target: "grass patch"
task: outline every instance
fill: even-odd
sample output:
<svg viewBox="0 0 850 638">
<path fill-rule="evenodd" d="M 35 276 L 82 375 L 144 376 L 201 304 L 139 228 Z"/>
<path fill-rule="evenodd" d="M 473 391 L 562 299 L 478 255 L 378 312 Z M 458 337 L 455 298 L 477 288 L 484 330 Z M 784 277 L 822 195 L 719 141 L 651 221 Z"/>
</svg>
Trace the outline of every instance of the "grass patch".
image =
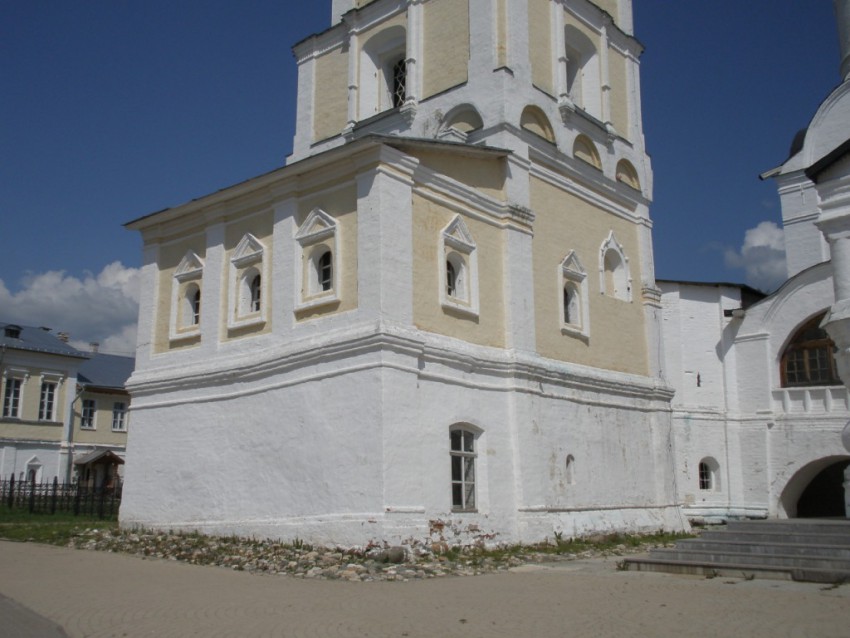
<svg viewBox="0 0 850 638">
<path fill-rule="evenodd" d="M 62 546 L 67 545 L 70 539 L 91 528 L 106 529 L 115 529 L 118 525 L 117 521 L 99 519 L 86 516 L 74 516 L 70 514 L 36 514 L 0 506 L 0 539 L 23 542 L 35 542 Z"/>
</svg>

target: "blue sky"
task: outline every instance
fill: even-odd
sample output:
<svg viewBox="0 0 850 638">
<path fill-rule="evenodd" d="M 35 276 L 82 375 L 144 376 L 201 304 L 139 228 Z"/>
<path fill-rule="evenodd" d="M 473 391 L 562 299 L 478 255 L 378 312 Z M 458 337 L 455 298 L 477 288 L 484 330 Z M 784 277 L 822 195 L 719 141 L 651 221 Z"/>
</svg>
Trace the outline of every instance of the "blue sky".
<svg viewBox="0 0 850 638">
<path fill-rule="evenodd" d="M 309 2 L 193 0 L 79 1 L 26 0 L 0 3 L 0 150 L 0 319 L 69 330 L 79 343 L 97 339 L 114 351 L 128 350 L 133 332 L 135 269 L 140 263 L 140 238 L 120 226 L 126 221 L 197 197 L 283 165 L 291 146 L 294 121 L 296 72 L 291 44 L 330 25 L 330 0 Z M 646 46 L 641 69 L 645 134 L 654 169 L 655 275 L 668 279 L 745 282 L 769 287 L 751 270 L 741 250 L 747 231 L 766 221 L 780 222 L 774 183 L 759 181 L 758 174 L 784 161 L 794 133 L 808 123 L 820 102 L 838 82 L 838 49 L 831 0 L 635 0 L 636 35 Z"/>
</svg>

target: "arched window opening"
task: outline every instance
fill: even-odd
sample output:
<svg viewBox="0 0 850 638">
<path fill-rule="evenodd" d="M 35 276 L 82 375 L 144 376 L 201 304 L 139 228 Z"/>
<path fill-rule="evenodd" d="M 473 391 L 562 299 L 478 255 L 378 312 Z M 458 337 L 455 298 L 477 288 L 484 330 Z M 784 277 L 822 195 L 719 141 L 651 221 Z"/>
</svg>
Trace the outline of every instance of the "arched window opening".
<svg viewBox="0 0 850 638">
<path fill-rule="evenodd" d="M 406 30 L 398 25 L 380 31 L 367 40 L 361 50 L 359 69 L 358 104 L 358 119 L 362 120 L 384 111 L 402 106 L 406 101 L 408 89 L 408 78 L 406 58 Z"/>
<path fill-rule="evenodd" d="M 390 81 L 392 106 L 395 108 L 401 107 L 404 103 L 406 98 L 406 92 L 407 72 L 405 59 L 403 57 L 396 60 L 391 66 L 391 83 Z"/>
<path fill-rule="evenodd" d="M 555 143 L 555 138 L 554 131 L 548 119 L 542 110 L 535 106 L 527 106 L 521 114 L 520 123 L 521 128 L 525 129 L 550 142 Z"/>
<path fill-rule="evenodd" d="M 451 482 L 452 490 L 452 510 L 457 511 L 472 511 L 476 509 L 475 473 L 476 453 L 475 444 L 476 434 L 472 431 L 462 428 L 450 429 Z"/>
<path fill-rule="evenodd" d="M 462 301 L 467 301 L 466 271 L 465 261 L 462 255 L 452 251 L 448 256 L 446 262 L 446 294 L 454 299 Z"/>
<path fill-rule="evenodd" d="M 699 488 L 702 490 L 712 490 L 712 475 L 711 470 L 707 463 L 701 461 L 698 468 L 699 478 Z"/>
<path fill-rule="evenodd" d="M 594 143 L 586 135 L 580 135 L 575 138 L 573 149 L 573 156 L 578 159 L 596 168 L 601 170 L 601 159 Z"/>
<path fill-rule="evenodd" d="M 821 313 L 804 324 L 795 332 L 785 349 L 781 358 L 782 387 L 842 385 L 837 373 L 834 355 L 835 346 L 824 329 L 819 326 L 826 313 Z"/>
<path fill-rule="evenodd" d="M 333 265 L 332 252 L 329 249 L 321 254 L 317 263 L 317 280 L 319 291 L 328 291 L 332 289 L 333 285 Z"/>
<path fill-rule="evenodd" d="M 565 40 L 565 47 L 567 92 L 571 101 L 577 106 L 596 118 L 601 116 L 601 81 L 599 56 L 597 52 L 597 47 L 591 39 L 576 27 L 572 25 L 567 25 L 564 32 Z"/>
<path fill-rule="evenodd" d="M 261 308 L 261 276 L 258 274 L 252 278 L 250 285 L 250 312 L 259 312 Z"/>
<path fill-rule="evenodd" d="M 201 295 L 200 286 L 196 283 L 191 283 L 186 286 L 182 303 L 180 322 L 181 329 L 196 328 L 200 323 L 200 303 Z"/>
<path fill-rule="evenodd" d="M 199 325 L 200 321 L 201 293 L 200 289 L 196 288 L 193 295 L 191 297 L 191 324 L 195 326 Z"/>
<path fill-rule="evenodd" d="M 453 263 L 449 260 L 446 261 L 446 273 L 447 285 L 446 289 L 447 295 L 452 297 L 456 296 L 457 290 L 457 274 Z"/>
<path fill-rule="evenodd" d="M 616 180 L 623 183 L 636 190 L 640 190 L 640 184 L 637 173 L 633 165 L 625 159 L 619 161 L 616 167 Z"/>
<path fill-rule="evenodd" d="M 701 460 L 698 465 L 698 486 L 701 491 L 715 491 L 719 490 L 719 475 L 718 477 L 719 464 L 713 458 L 707 457 Z"/>
<path fill-rule="evenodd" d="M 574 485 L 574 469 L 575 461 L 573 455 L 569 454 L 566 458 L 565 465 L 565 480 L 566 484 L 570 485 Z"/>
</svg>

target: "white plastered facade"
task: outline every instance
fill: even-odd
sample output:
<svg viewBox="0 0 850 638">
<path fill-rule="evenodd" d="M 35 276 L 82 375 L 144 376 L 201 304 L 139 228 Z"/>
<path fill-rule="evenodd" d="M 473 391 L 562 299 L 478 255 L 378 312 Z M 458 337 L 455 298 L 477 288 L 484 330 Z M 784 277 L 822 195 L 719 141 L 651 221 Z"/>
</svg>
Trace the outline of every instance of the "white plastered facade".
<svg viewBox="0 0 850 638">
<path fill-rule="evenodd" d="M 637 41 L 631 35 L 631 2 L 619 0 L 615 17 L 584 0 L 468 1 L 469 29 L 454 45 L 469 61 L 435 78 L 430 62 L 435 14 L 453 16 L 461 2 L 377 0 L 371 3 L 333 2 L 334 27 L 295 46 L 299 69 L 298 112 L 293 152 L 285 168 L 130 224 L 144 239 L 137 367 L 130 383 L 134 424 L 130 436 L 121 524 L 345 544 L 418 539 L 468 543 L 529 542 L 606 531 L 680 530 L 688 527 L 675 500 L 670 388 L 660 378 L 659 294 L 655 286 L 648 210 L 652 181 L 640 125 Z M 600 83 L 599 94 L 611 111 L 628 113 L 629 126 L 623 131 L 532 85 L 528 16 L 532 4 L 547 18 L 556 44 L 567 21 L 578 22 L 628 71 L 619 93 Z M 263 324 L 227 329 L 227 286 L 231 238 L 250 233 L 263 245 Z M 406 100 L 376 116 L 364 106 L 361 47 L 381 40 L 382 28 L 405 34 Z M 190 249 L 203 263 L 198 338 L 174 340 L 163 317 L 169 317 L 174 273 Z M 458 427 L 474 434 L 474 507 L 459 507 L 453 495 L 449 432 Z M 595 270 L 602 244 L 613 235 L 630 268 L 629 290 L 622 300 L 603 296 Z M 304 252 L 318 241 L 333 249 L 333 281 L 310 304 L 312 270 Z M 581 326 L 563 331 L 562 299 L 566 256 L 568 278 L 582 289 Z M 448 256 L 465 260 L 464 298 L 446 289 Z M 578 134 L 590 138 L 600 156 L 600 167 L 592 167 L 571 153 Z M 548 119 L 551 140 L 520 125 L 528 106 Z M 637 169 L 638 187 L 616 180 L 616 166 L 624 158 Z M 542 52 L 558 86 L 559 54 L 554 45 Z M 345 119 L 322 105 L 345 94 Z M 453 80 L 460 83 L 423 98 L 423 89 Z M 347 77 L 323 76 L 327 69 L 343 70 Z M 618 314 L 626 330 L 609 329 Z M 549 232 L 535 233 L 543 215 Z"/>
</svg>

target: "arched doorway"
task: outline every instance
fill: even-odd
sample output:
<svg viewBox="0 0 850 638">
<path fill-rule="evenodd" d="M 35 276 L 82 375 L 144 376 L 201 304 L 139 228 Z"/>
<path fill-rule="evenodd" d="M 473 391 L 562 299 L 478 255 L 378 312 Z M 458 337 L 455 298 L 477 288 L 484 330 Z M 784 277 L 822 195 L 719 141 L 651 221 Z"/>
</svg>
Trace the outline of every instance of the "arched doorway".
<svg viewBox="0 0 850 638">
<path fill-rule="evenodd" d="M 789 517 L 807 518 L 820 517 L 845 517 L 844 471 L 850 463 L 850 456 L 833 456 L 815 461 L 805 466 L 793 476 L 786 486 L 781 497 L 782 506 Z"/>
</svg>

